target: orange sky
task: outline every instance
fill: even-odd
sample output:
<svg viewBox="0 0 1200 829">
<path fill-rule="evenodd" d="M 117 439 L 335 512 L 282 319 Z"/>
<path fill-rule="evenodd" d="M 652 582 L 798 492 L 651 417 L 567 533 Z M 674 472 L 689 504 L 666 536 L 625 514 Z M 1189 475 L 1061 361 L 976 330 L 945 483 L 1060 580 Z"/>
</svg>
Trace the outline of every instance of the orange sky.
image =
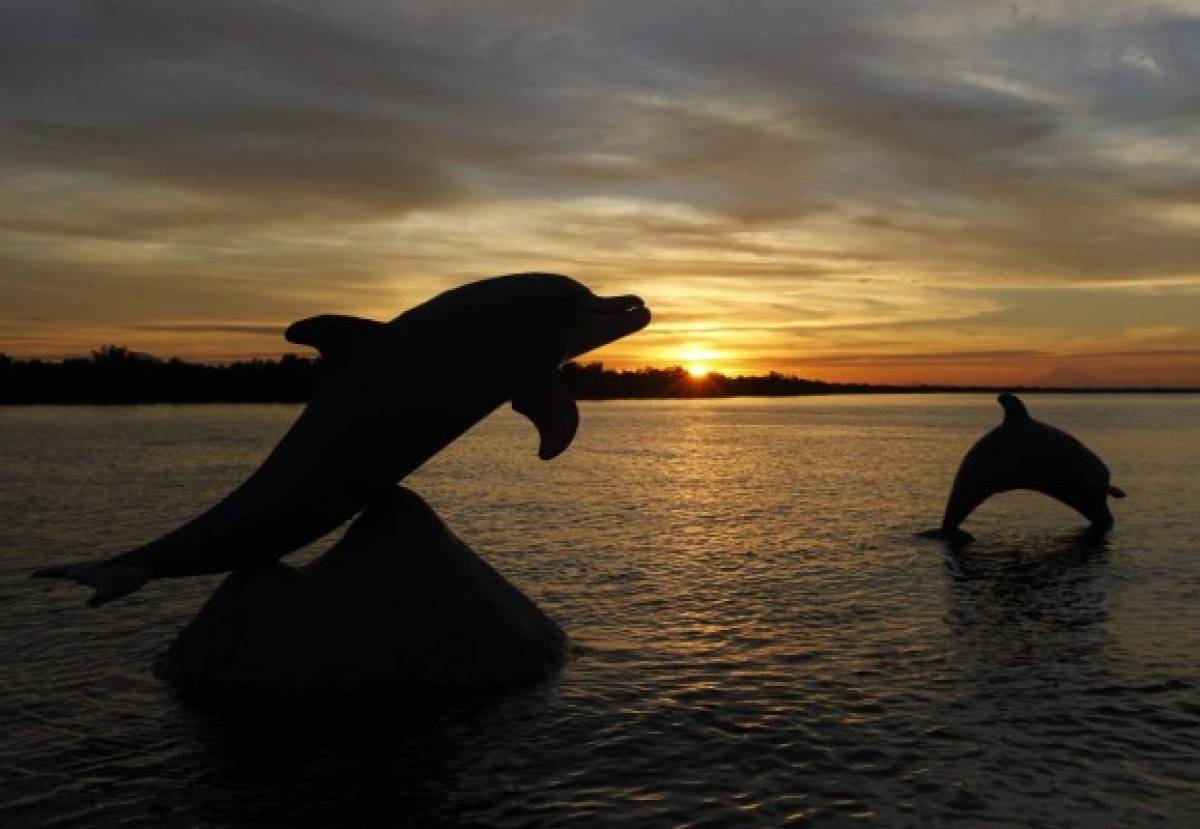
<svg viewBox="0 0 1200 829">
<path fill-rule="evenodd" d="M 1194 103 L 1200 80 L 1200 16 L 1192 3 L 1095 0 L 1034 5 L 897 2 L 596 3 L 280 4 L 258 2 L 61 4 L 16 0 L 0 12 L 0 104 L 0 352 L 58 358 L 114 343 L 157 354 L 207 360 L 279 355 L 287 322 L 324 311 L 387 318 L 447 287 L 482 276 L 526 270 L 566 272 L 601 293 L 639 293 L 656 313 L 651 328 L 595 356 L 614 366 L 697 365 L 728 373 L 778 371 L 823 379 L 897 382 L 1200 385 L 1200 171 Z"/>
</svg>

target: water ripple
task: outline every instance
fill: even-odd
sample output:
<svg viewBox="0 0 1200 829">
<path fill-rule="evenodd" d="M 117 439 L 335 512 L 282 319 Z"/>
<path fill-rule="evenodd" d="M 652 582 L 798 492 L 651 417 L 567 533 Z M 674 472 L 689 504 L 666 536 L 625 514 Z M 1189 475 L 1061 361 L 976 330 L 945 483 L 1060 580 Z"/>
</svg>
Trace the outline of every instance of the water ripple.
<svg viewBox="0 0 1200 829">
<path fill-rule="evenodd" d="M 3 826 L 830 826 L 1185 826 L 1200 823 L 1200 583 L 1197 470 L 1197 398 L 1039 398 L 1038 411 L 1080 434 L 1109 460 L 1131 497 L 1118 505 L 1118 530 L 1103 544 L 1069 533 L 1077 519 L 1052 503 L 1020 493 L 1000 497 L 971 520 L 979 542 L 957 555 L 913 535 L 936 521 L 958 455 L 996 419 L 991 397 L 585 404 L 577 446 L 553 464 L 538 463 L 529 426 L 506 412 L 466 437 L 412 480 L 454 529 L 563 624 L 575 639 L 574 657 L 559 678 L 538 688 L 451 710 L 314 710 L 239 721 L 190 710 L 151 675 L 149 666 L 218 582 L 214 578 L 155 585 L 99 613 L 82 607 L 80 593 L 25 579 L 35 565 L 119 549 L 169 528 L 237 483 L 264 455 L 296 410 L 277 406 L 0 409 L 0 461 L 9 480 L 0 495 L 0 625 L 6 669 L 0 695 Z"/>
</svg>

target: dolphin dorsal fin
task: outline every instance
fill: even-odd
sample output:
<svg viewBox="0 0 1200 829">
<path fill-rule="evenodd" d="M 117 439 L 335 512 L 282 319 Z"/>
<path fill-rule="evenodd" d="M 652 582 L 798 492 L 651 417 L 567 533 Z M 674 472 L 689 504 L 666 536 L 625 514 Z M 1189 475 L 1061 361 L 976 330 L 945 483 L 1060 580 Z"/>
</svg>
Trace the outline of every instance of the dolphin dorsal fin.
<svg viewBox="0 0 1200 829">
<path fill-rule="evenodd" d="M 1005 393 L 999 395 L 997 399 L 1005 413 L 1004 424 L 1013 424 L 1025 422 L 1031 420 L 1030 416 L 1023 402 L 1013 394 Z"/>
<path fill-rule="evenodd" d="M 285 333 L 286 340 L 293 343 L 311 346 L 319 350 L 323 358 L 330 362 L 339 362 L 347 357 L 359 340 L 383 328 L 385 324 L 372 320 L 345 315 L 325 314 L 298 321 L 289 326 Z"/>
<path fill-rule="evenodd" d="M 554 370 L 538 375 L 515 393 L 512 399 L 513 409 L 531 420 L 539 432 L 540 442 L 538 454 L 540 459 L 547 460 L 554 458 L 569 446 L 578 428 L 579 416 L 577 405 L 560 371 Z"/>
</svg>

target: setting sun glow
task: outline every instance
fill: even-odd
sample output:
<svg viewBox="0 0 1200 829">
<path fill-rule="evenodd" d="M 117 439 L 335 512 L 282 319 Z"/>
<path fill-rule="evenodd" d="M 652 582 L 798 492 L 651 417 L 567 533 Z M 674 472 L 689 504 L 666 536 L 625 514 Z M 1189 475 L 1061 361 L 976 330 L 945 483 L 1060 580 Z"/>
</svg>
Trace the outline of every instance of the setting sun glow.
<svg viewBox="0 0 1200 829">
<path fill-rule="evenodd" d="M 706 345 L 690 345 L 676 352 L 676 365 L 682 365 L 692 379 L 699 380 L 707 377 L 715 370 L 714 363 L 721 363 L 724 356 Z"/>
</svg>

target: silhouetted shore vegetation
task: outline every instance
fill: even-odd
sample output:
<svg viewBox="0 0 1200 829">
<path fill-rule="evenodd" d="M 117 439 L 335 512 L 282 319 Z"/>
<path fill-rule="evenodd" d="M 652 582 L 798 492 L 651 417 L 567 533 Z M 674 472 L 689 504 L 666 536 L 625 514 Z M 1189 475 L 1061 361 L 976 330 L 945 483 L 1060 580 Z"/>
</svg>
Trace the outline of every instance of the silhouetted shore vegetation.
<svg viewBox="0 0 1200 829">
<path fill-rule="evenodd" d="M 303 402 L 309 399 L 325 370 L 321 360 L 288 354 L 276 360 L 258 359 L 221 364 L 194 363 L 175 358 L 166 360 L 118 346 L 105 346 L 82 358 L 69 358 L 59 361 L 14 359 L 0 352 L 0 404 L 129 404 L 138 403 Z M 830 394 L 999 391 L 996 386 L 890 385 L 828 383 L 773 372 L 754 376 L 731 376 L 715 373 L 696 378 L 681 367 L 614 371 L 596 362 L 567 364 L 563 370 L 567 384 L 578 400 L 631 399 L 712 398 L 747 396 L 792 396 Z M 1107 392 L 1118 391 L 1159 392 L 1198 391 L 1173 388 L 1141 388 L 1065 389 L 1030 387 L 1002 387 L 1011 391 Z M 464 372 L 464 382 L 469 382 L 469 372 Z"/>
</svg>

